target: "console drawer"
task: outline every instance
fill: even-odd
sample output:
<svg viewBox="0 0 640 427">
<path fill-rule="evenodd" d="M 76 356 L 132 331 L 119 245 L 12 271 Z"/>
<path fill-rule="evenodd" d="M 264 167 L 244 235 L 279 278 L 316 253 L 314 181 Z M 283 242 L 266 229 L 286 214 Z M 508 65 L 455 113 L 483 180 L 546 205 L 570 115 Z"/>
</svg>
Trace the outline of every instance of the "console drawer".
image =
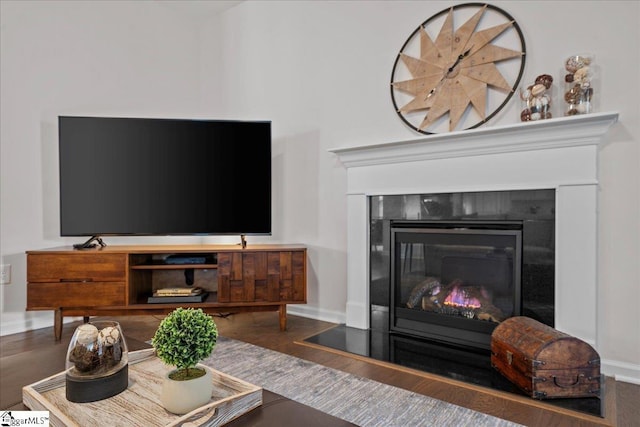
<svg viewBox="0 0 640 427">
<path fill-rule="evenodd" d="M 27 282 L 31 282 L 91 281 L 96 282 L 125 281 L 127 269 L 127 254 L 70 253 L 63 253 L 57 254 L 46 253 L 42 254 L 27 254 Z"/>
<path fill-rule="evenodd" d="M 85 307 L 118 306 L 125 305 L 125 299 L 126 291 L 125 282 L 60 282 L 56 283 L 27 283 L 27 309 L 55 309 L 61 307 Z"/>
</svg>

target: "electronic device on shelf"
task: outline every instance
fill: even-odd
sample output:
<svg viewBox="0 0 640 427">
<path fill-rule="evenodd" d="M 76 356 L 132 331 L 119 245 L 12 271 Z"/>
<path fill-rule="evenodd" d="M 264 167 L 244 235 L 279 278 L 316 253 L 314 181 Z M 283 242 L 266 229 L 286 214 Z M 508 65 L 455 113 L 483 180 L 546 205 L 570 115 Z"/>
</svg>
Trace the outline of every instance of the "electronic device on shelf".
<svg viewBox="0 0 640 427">
<path fill-rule="evenodd" d="M 175 265 L 181 265 L 202 264 L 206 264 L 208 259 L 206 255 L 170 255 L 164 259 L 164 264 Z"/>
</svg>

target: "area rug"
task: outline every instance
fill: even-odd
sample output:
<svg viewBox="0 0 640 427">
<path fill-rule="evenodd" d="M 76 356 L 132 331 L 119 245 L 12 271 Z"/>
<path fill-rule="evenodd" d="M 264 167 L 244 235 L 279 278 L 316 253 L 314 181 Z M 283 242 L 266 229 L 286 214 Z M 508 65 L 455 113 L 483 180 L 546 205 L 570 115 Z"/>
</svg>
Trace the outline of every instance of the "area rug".
<svg viewBox="0 0 640 427">
<path fill-rule="evenodd" d="M 412 392 L 317 364 L 299 358 L 228 338 L 220 337 L 213 353 L 204 363 L 215 369 L 244 380 L 303 404 L 360 426 L 400 427 L 415 426 L 515 426 L 519 425 L 508 421 Z"/>
</svg>

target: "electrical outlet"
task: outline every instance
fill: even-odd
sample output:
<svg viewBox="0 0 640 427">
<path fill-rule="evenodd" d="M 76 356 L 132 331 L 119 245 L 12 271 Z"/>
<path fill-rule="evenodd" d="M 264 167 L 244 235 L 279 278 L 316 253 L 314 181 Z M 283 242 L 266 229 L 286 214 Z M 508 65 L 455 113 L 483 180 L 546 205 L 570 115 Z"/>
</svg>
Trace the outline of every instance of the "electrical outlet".
<svg viewBox="0 0 640 427">
<path fill-rule="evenodd" d="M 10 284 L 11 282 L 11 265 L 9 264 L 4 264 L 0 266 L 0 284 Z"/>
</svg>

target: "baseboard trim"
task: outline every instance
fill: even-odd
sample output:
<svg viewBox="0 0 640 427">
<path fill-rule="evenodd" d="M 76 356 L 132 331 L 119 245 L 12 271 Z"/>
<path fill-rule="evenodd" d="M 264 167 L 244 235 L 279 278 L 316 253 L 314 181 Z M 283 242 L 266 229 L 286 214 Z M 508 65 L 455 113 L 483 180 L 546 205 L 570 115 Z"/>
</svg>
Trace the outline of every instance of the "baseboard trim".
<svg viewBox="0 0 640 427">
<path fill-rule="evenodd" d="M 288 314 L 294 315 L 307 318 L 339 324 L 344 324 L 346 317 L 344 312 L 341 312 L 329 310 L 325 310 L 317 307 L 306 305 L 287 305 L 287 310 Z"/>
<path fill-rule="evenodd" d="M 52 312 L 40 312 L 38 313 L 29 313 L 17 318 L 7 320 L 6 317 L 2 319 L 2 327 L 0 330 L 0 336 L 4 336 L 19 333 L 50 327 L 53 327 L 54 324 Z M 82 319 L 75 317 L 65 317 L 62 323 L 70 323 Z"/>
<path fill-rule="evenodd" d="M 626 382 L 638 385 L 640 385 L 640 365 L 608 359 L 601 359 L 601 368 L 602 372 L 609 376 L 613 376 L 618 381 Z"/>
</svg>

